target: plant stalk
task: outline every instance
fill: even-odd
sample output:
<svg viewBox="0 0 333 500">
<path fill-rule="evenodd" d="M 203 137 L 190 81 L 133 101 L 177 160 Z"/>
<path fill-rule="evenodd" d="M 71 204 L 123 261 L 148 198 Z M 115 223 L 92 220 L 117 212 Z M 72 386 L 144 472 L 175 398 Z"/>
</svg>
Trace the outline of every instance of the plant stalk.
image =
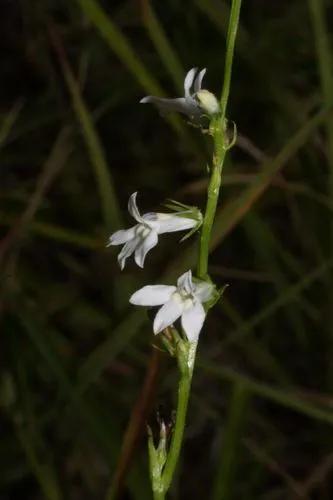
<svg viewBox="0 0 333 500">
<path fill-rule="evenodd" d="M 165 491 L 153 491 L 153 494 L 154 500 L 164 500 L 165 498 Z"/>
<path fill-rule="evenodd" d="M 190 391 L 193 372 L 197 346 L 197 342 L 193 342 L 189 344 L 188 353 L 181 369 L 181 376 L 178 389 L 178 395 L 176 419 L 175 426 L 166 464 L 163 473 L 163 483 L 166 492 L 169 489 L 176 469 L 182 445 L 183 438 Z"/>
<path fill-rule="evenodd" d="M 200 279 L 208 279 L 208 268 L 209 246 L 219 195 L 222 171 L 226 154 L 232 145 L 227 136 L 227 126 L 226 113 L 230 90 L 233 57 L 241 4 L 241 0 L 232 0 L 232 4 L 227 39 L 224 79 L 221 101 L 221 113 L 216 117 L 211 118 L 210 132 L 213 137 L 214 145 L 214 151 L 205 213 L 201 231 L 197 273 Z M 179 384 L 175 426 L 165 465 L 158 484 L 159 488 L 154 491 L 154 500 L 164 500 L 166 494 L 171 485 L 176 469 L 183 441 L 186 418 L 197 347 L 197 342 L 187 343 L 188 349 L 185 355 L 177 355 L 181 374 Z"/>
<path fill-rule="evenodd" d="M 224 80 L 221 98 L 221 116 L 211 124 L 211 130 L 213 134 L 214 142 L 214 151 L 213 162 L 208 190 L 208 196 L 200 240 L 198 271 L 198 277 L 206 280 L 208 272 L 209 244 L 219 196 L 221 181 L 222 171 L 227 150 L 229 149 L 228 143 L 226 113 L 229 98 L 235 42 L 238 28 L 241 4 L 242 0 L 233 0 L 232 4 L 228 31 L 225 63 Z"/>
</svg>

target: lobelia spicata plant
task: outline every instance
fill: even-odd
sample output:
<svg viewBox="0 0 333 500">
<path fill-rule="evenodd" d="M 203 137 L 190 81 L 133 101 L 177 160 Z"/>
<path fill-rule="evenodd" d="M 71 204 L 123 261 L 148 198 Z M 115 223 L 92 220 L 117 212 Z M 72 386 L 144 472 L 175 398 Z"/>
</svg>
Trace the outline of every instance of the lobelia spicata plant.
<svg viewBox="0 0 333 500">
<path fill-rule="evenodd" d="M 148 442 L 150 475 L 154 500 L 163 500 L 171 485 L 176 469 L 183 439 L 189 396 L 199 337 L 208 311 L 220 298 L 224 289 L 218 290 L 208 275 L 208 264 L 210 239 L 218 201 L 223 166 L 226 154 L 236 141 L 236 127 L 233 125 L 233 137 L 230 136 L 226 114 L 230 88 L 233 57 L 241 4 L 241 0 L 232 0 L 227 38 L 223 87 L 220 102 L 212 92 L 201 88 L 206 69 L 199 71 L 194 67 L 187 73 L 184 83 L 184 97 L 170 99 L 148 96 L 142 99 L 140 103 L 151 103 L 157 107 L 162 114 L 169 112 L 179 112 L 186 115 L 194 125 L 212 137 L 214 150 L 209 170 L 210 176 L 204 215 L 196 208 L 174 201 L 166 205 L 171 212 L 167 213 L 151 212 L 141 215 L 136 204 L 137 193 L 133 193 L 129 198 L 128 211 L 136 221 L 136 225 L 126 230 L 120 230 L 111 235 L 108 245 L 124 245 L 118 256 L 119 267 L 124 268 L 127 258 L 134 254 L 134 260 L 138 266 L 143 267 L 147 253 L 158 244 L 158 235 L 179 231 L 189 231 L 183 239 L 199 231 L 199 249 L 196 276 L 192 276 L 192 270 L 187 270 L 178 279 L 176 285 L 147 285 L 135 292 L 129 299 L 131 304 L 141 306 L 158 308 L 153 324 L 153 331 L 155 335 L 159 334 L 163 343 L 171 355 L 177 359 L 180 375 L 175 423 L 170 438 L 165 423 L 161 422 L 159 439 L 156 445 L 151 431 L 148 427 Z M 204 124 L 209 120 L 208 129 Z"/>
</svg>

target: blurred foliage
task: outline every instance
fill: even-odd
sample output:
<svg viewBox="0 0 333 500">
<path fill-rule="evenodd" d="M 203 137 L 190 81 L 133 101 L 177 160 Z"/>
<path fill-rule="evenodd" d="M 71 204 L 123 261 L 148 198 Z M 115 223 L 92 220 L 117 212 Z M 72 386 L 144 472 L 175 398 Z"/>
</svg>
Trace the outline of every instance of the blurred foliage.
<svg viewBox="0 0 333 500">
<path fill-rule="evenodd" d="M 122 274 L 117 266 L 116 249 L 105 249 L 108 234 L 130 222 L 126 209 L 127 197 L 138 189 L 140 207 L 153 210 L 169 197 L 200 206 L 204 205 L 210 141 L 179 117 L 160 118 L 154 108 L 137 104 L 146 94 L 181 95 L 184 73 L 193 66 L 208 68 L 205 86 L 220 93 L 229 3 L 222 0 L 167 1 L 47 0 L 3 0 L 0 23 L 2 36 L 0 107 L 1 223 L 0 262 L 1 267 L 0 500 L 44 498 L 48 500 L 119 498 L 150 499 L 146 458 L 145 427 L 147 420 L 154 427 L 157 410 L 171 426 L 176 368 L 167 355 L 155 349 L 148 315 L 128 305 L 128 294 L 147 282 L 170 281 L 181 271 L 195 264 L 197 246 L 195 237 L 179 245 L 176 237 L 165 238 L 157 250 L 149 255 L 144 272 L 130 263 Z M 211 313 L 201 337 L 200 358 L 195 376 L 184 453 L 173 498 L 250 499 L 332 499 L 333 351 L 332 221 L 333 199 L 333 118 L 329 106 L 333 103 L 332 41 L 332 4 L 323 0 L 244 0 L 234 69 L 229 117 L 237 123 L 239 138 L 225 168 L 224 185 L 212 243 L 211 274 L 218 285 L 230 283 L 222 301 Z"/>
</svg>

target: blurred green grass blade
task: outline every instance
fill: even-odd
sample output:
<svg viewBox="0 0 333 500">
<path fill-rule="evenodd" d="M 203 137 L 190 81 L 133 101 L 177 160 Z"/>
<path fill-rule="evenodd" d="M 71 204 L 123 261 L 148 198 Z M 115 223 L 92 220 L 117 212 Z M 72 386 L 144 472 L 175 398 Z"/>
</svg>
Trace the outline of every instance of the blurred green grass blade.
<svg viewBox="0 0 333 500">
<path fill-rule="evenodd" d="M 239 326 L 243 322 L 242 317 L 239 312 L 237 308 L 231 303 L 227 297 L 224 297 L 224 301 L 220 301 L 216 304 L 230 320 L 235 326 Z"/>
<path fill-rule="evenodd" d="M 73 107 L 77 116 L 87 147 L 92 165 L 93 165 L 101 203 L 106 229 L 107 232 L 113 231 L 121 226 L 122 219 L 113 179 L 104 154 L 103 148 L 95 128 L 93 120 L 81 95 L 79 87 L 60 44 L 58 36 L 53 32 L 54 45 L 57 51 L 59 59 L 63 72 L 72 100 Z"/>
<path fill-rule="evenodd" d="M 251 185 L 244 189 L 242 193 L 225 207 L 219 210 L 214 227 L 211 243 L 211 250 L 217 247 L 229 232 L 237 225 L 252 206 L 256 202 L 269 186 L 270 182 L 279 170 L 283 168 L 305 143 L 311 134 L 328 116 L 328 110 L 324 109 L 308 121 L 290 140 L 276 157 L 265 165 L 262 172 L 258 173 Z M 117 355 L 121 352 L 137 333 L 145 321 L 146 315 L 140 314 L 135 309 L 116 328 L 111 337 L 100 343 L 91 353 L 82 366 L 80 379 L 84 375 L 84 384 L 80 381 L 79 386 L 87 387 L 96 380 L 108 365 L 110 359 L 106 354 L 112 355 L 112 346 L 114 341 L 118 346 Z M 181 257 L 173 261 L 160 278 L 159 283 L 165 283 L 171 282 L 185 270 L 194 265 L 196 261 L 197 244 L 193 244 L 188 251 L 183 251 Z M 89 365 L 92 365 L 91 376 L 86 376 L 90 372 Z M 127 340 L 116 340 L 118 336 Z M 101 357 L 98 353 L 102 353 Z"/>
<path fill-rule="evenodd" d="M 67 81 L 71 91 L 73 100 L 73 105 L 79 119 L 90 156 L 91 162 L 94 168 L 99 191 L 106 229 L 107 232 L 117 230 L 122 224 L 122 218 L 117 198 L 116 189 L 109 169 L 106 160 L 103 149 L 95 129 L 93 122 L 84 102 L 81 97 L 77 86 L 74 79 L 71 79 L 67 74 Z"/>
<path fill-rule="evenodd" d="M 8 250 L 20 241 L 25 233 L 29 228 L 31 222 L 34 218 L 36 213 L 40 208 L 48 191 L 61 171 L 65 166 L 69 159 L 73 149 L 72 134 L 72 129 L 65 125 L 59 132 L 48 156 L 42 167 L 37 179 L 34 191 L 30 195 L 25 208 L 7 234 L 5 239 L 2 244 L 0 250 L 0 262 Z"/>
<path fill-rule="evenodd" d="M 105 241 L 97 238 L 79 233 L 70 229 L 65 228 L 50 223 L 38 221 L 33 221 L 29 227 L 30 231 L 40 236 L 63 243 L 65 243 L 91 250 L 98 250 L 105 248 Z M 0 213 L 0 225 L 10 226 L 17 221 L 18 216 L 9 215 Z"/>
<path fill-rule="evenodd" d="M 150 0 L 141 0 L 143 20 L 147 30 L 160 58 L 175 84 L 177 90 L 182 95 L 184 91 L 183 86 L 185 71 L 179 59 L 177 54 L 166 35 L 162 26 L 154 11 Z"/>
<path fill-rule="evenodd" d="M 43 438 L 40 426 L 40 418 L 37 418 L 36 411 L 33 401 L 34 397 L 27 379 L 27 369 L 31 375 L 31 367 L 26 366 L 26 359 L 22 355 L 18 361 L 16 358 L 19 345 L 15 337 L 14 342 L 12 355 L 16 365 L 17 395 L 19 399 L 18 403 L 10 410 L 17 437 L 25 453 L 27 461 L 39 484 L 46 498 L 50 500 L 59 500 L 63 497 L 57 472 L 53 464 L 53 450 L 48 448 Z"/>
<path fill-rule="evenodd" d="M 270 248 L 265 252 L 268 252 L 267 259 L 267 265 L 270 266 L 270 260 L 269 256 L 272 255 L 277 256 L 277 260 L 282 261 L 283 268 L 295 275 L 295 278 L 303 278 L 305 273 L 304 267 L 300 260 L 291 254 L 286 247 L 279 239 L 275 237 L 274 233 L 269 229 L 269 225 L 265 222 L 263 218 L 259 218 L 259 216 L 255 215 L 256 219 L 256 223 L 258 222 L 264 234 L 260 234 L 260 239 L 263 235 L 263 241 L 267 240 L 267 244 Z M 314 304 L 312 303 L 304 297 L 299 297 L 297 300 L 303 311 L 309 318 L 313 319 Z M 274 264 L 280 276 L 277 285 L 282 289 L 290 284 L 285 278 L 280 268 L 274 258 Z M 253 210 L 246 217 L 253 216 Z"/>
<path fill-rule="evenodd" d="M 37 455 L 35 448 L 34 443 L 29 434 L 20 423 L 16 423 L 16 435 L 25 453 L 29 465 L 43 493 L 43 497 L 46 500 L 60 500 L 63 498 L 53 469 L 47 464 L 41 462 Z"/>
<path fill-rule="evenodd" d="M 243 352 L 243 356 L 245 356 L 249 367 L 253 367 L 256 373 L 263 373 L 267 378 L 280 384 L 290 384 L 290 377 L 286 370 L 284 365 L 277 360 L 272 353 L 269 352 L 269 346 L 267 349 L 264 342 L 257 341 L 253 337 L 250 342 L 246 342 L 237 344 L 237 352 Z M 222 348 L 223 350 L 223 343 Z"/>
<path fill-rule="evenodd" d="M 104 368 L 110 364 L 112 360 L 116 358 L 120 352 L 122 352 L 130 341 L 137 330 L 147 319 L 146 312 L 139 309 L 128 314 L 121 324 L 113 330 L 112 335 L 105 341 L 98 346 L 81 366 L 79 370 L 78 377 L 79 382 L 78 387 L 78 394 L 82 394 L 90 385 L 93 381 L 97 380 Z"/>
<path fill-rule="evenodd" d="M 252 378 L 242 374 L 235 370 L 222 365 L 209 362 L 200 358 L 197 363 L 198 370 L 201 369 L 206 373 L 212 375 L 218 379 L 229 381 L 233 383 L 238 382 L 242 384 L 247 390 L 260 397 L 276 403 L 279 405 L 298 412 L 312 419 L 332 425 L 333 425 L 333 412 L 315 406 L 302 399 L 296 394 L 283 388 L 279 389 L 271 386 L 268 384 L 256 381 Z"/>
<path fill-rule="evenodd" d="M 237 348 L 242 350 L 248 361 L 250 366 L 252 366 L 261 371 L 279 383 L 283 383 L 285 384 L 290 382 L 289 378 L 284 369 L 271 353 L 266 349 L 264 344 L 259 342 L 252 338 L 250 343 L 241 343 L 237 345 Z M 223 313 L 229 318 L 236 328 L 240 328 L 244 324 L 244 320 L 235 307 L 232 305 L 225 294 L 222 300 L 215 305 L 220 308 Z"/>
<path fill-rule="evenodd" d="M 11 110 L 8 112 L 0 125 L 0 148 L 3 146 L 7 139 L 12 129 L 12 128 L 16 121 L 23 106 L 23 105 L 22 101 L 17 101 L 13 106 Z"/>
<path fill-rule="evenodd" d="M 227 35 L 228 27 L 228 22 L 230 15 L 230 6 L 220 0 L 195 0 L 195 3 L 200 10 L 207 15 L 207 16 L 217 27 L 225 37 Z"/>
<path fill-rule="evenodd" d="M 241 381 L 237 381 L 233 384 L 231 401 L 229 407 L 227 422 L 223 430 L 223 438 L 221 441 L 221 456 L 215 474 L 215 479 L 213 489 L 212 500 L 230 500 L 234 498 L 233 491 L 233 483 L 235 478 L 238 454 L 243 426 L 245 422 L 246 410 L 249 397 L 249 392 L 246 386 Z"/>
<path fill-rule="evenodd" d="M 136 81 L 140 84 L 147 94 L 156 96 L 165 97 L 165 93 L 157 81 L 142 62 L 135 52 L 130 43 L 125 36 L 105 13 L 99 4 L 97 0 L 76 0 L 87 17 L 95 26 L 106 41 L 112 50 L 119 58 L 131 73 Z M 188 140 L 192 145 L 197 143 L 193 142 L 184 124 L 177 115 L 166 115 L 165 119 L 169 122 L 176 132 Z"/>
<path fill-rule="evenodd" d="M 46 364 L 49 370 L 58 382 L 59 387 L 69 400 L 74 402 L 78 413 L 82 419 L 86 422 L 98 441 L 101 447 L 111 460 L 114 456 L 114 440 L 111 439 L 109 423 L 104 423 L 102 419 L 77 395 L 72 382 L 66 372 L 60 360 L 48 341 L 48 335 L 53 335 L 52 330 L 43 325 L 37 324 L 37 317 L 36 312 L 32 313 L 21 302 L 20 307 L 20 314 L 18 320 L 23 329 L 26 333 Z"/>
<path fill-rule="evenodd" d="M 294 300 L 307 288 L 311 286 L 316 281 L 324 277 L 326 273 L 332 269 L 333 265 L 333 259 L 331 259 L 326 261 L 309 273 L 301 280 L 286 289 L 272 302 L 249 320 L 247 321 L 235 331 L 230 334 L 222 343 L 224 345 L 237 341 L 244 336 L 251 333 L 259 324 L 274 314 L 282 307 Z"/>
<path fill-rule="evenodd" d="M 225 37 L 227 36 L 230 14 L 231 10 L 229 5 L 225 2 L 221 0 L 195 0 L 195 3 L 200 10 L 206 15 Z M 251 52 L 248 48 L 251 43 L 248 35 L 241 22 L 240 22 L 238 26 L 237 42 L 235 50 L 239 52 L 247 58 L 247 59 L 251 57 Z"/>
<path fill-rule="evenodd" d="M 309 0 L 309 7 L 314 33 L 317 55 L 323 101 L 327 105 L 333 106 L 333 59 L 332 52 L 333 48 L 330 44 L 330 39 L 331 31 L 328 30 L 326 5 L 323 0 Z M 328 180 L 328 193 L 331 199 L 333 199 L 333 115 L 326 123 L 327 145 L 327 152 L 329 169 Z M 328 322 L 327 337 L 332 340 L 332 318 L 333 302 L 332 279 L 332 272 L 327 280 L 328 288 L 330 321 Z M 328 241 L 330 255 L 333 251 L 333 222 L 331 217 L 329 229 L 329 237 Z M 328 370 L 328 382 L 330 387 L 333 388 L 333 368 L 331 363 Z M 331 340 L 330 350 L 333 355 L 333 346 Z"/>
<path fill-rule="evenodd" d="M 275 291 L 279 294 L 283 295 L 284 291 L 288 288 L 289 282 L 282 271 L 279 262 L 276 257 L 275 244 L 275 239 L 273 234 L 268 225 L 253 211 L 249 212 L 244 220 L 244 228 L 248 235 L 247 239 L 249 243 L 254 249 L 256 254 L 264 266 L 264 270 L 269 270 L 273 277 Z M 304 323 L 298 307 L 285 307 L 285 313 L 293 331 L 300 344 L 304 346 L 306 342 L 306 333 Z M 302 297 L 297 295 L 296 300 L 302 302 Z"/>
<path fill-rule="evenodd" d="M 332 47 L 330 47 L 329 31 L 326 19 L 327 20 L 325 2 L 322 0 L 309 0 L 309 6 L 314 33 L 316 46 L 320 78 L 324 103 L 327 107 L 333 105 L 333 64 Z M 331 170 L 330 175 L 330 195 L 333 196 L 333 117 L 330 117 L 326 124 L 328 141 L 329 155 L 329 161 Z"/>
<path fill-rule="evenodd" d="M 113 51 L 119 58 L 133 75 L 143 88 L 150 94 L 163 96 L 163 92 L 159 84 L 146 68 L 134 51 L 128 40 L 121 32 L 111 19 L 108 17 L 99 4 L 97 0 L 76 0 L 85 14 L 96 27 L 100 33 L 105 39 Z"/>
</svg>

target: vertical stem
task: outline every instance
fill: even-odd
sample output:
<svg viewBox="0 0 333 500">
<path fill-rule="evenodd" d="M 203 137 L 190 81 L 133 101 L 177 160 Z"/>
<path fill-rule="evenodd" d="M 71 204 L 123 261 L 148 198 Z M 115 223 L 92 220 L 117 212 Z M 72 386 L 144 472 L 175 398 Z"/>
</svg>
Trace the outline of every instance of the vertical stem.
<svg viewBox="0 0 333 500">
<path fill-rule="evenodd" d="M 242 0 L 233 0 L 231 10 L 227 39 L 227 43 L 225 63 L 224 80 L 221 99 L 221 116 L 212 123 L 211 128 L 214 139 L 214 155 L 210 181 L 208 191 L 208 195 L 203 224 L 201 232 L 199 253 L 198 266 L 198 276 L 203 279 L 207 278 L 208 270 L 209 247 L 211 232 L 215 216 L 218 200 L 221 183 L 221 176 L 225 158 L 228 147 L 228 139 L 226 136 L 227 123 L 226 122 L 226 113 L 230 90 L 232 67 L 236 36 L 238 28 L 241 3 Z"/>
<path fill-rule="evenodd" d="M 186 357 L 186 364 L 188 365 L 181 368 L 181 378 L 179 383 L 176 420 L 174 431 L 167 460 L 163 474 L 163 483 L 166 492 L 169 489 L 175 472 L 179 457 L 183 439 L 186 417 L 189 397 L 196 353 L 197 346 L 197 342 L 192 342 L 189 346 L 189 351 Z"/>
<path fill-rule="evenodd" d="M 159 492 L 161 491 L 153 491 L 153 494 L 154 500 L 164 500 L 165 498 L 165 491 Z"/>
<path fill-rule="evenodd" d="M 223 150 L 218 160 L 214 162 L 208 189 L 207 201 L 203 224 L 201 229 L 199 253 L 198 264 L 198 269 L 197 273 L 199 278 L 206 279 L 208 272 L 209 245 L 210 241 L 211 232 L 215 216 L 218 200 L 221 183 L 221 175 L 226 151 Z"/>
<path fill-rule="evenodd" d="M 226 122 L 226 112 L 230 89 L 233 57 L 241 4 L 241 0 L 232 0 L 232 4 L 228 31 L 225 66 L 224 80 L 221 101 L 221 114 L 217 117 L 213 118 L 210 127 L 214 142 L 214 153 L 206 207 L 203 224 L 201 231 L 200 244 L 198 260 L 198 277 L 204 280 L 207 276 L 208 269 L 209 243 L 217 206 L 221 181 L 221 176 L 226 153 L 230 146 L 226 133 L 227 129 Z M 178 391 L 178 396 L 175 426 L 166 462 L 161 479 L 161 489 L 154 492 L 154 500 L 164 500 L 166 493 L 170 487 L 175 473 L 181 449 L 183 438 L 192 378 L 197 346 L 197 342 L 188 343 L 188 352 L 183 356 L 178 357 L 181 375 Z"/>
<path fill-rule="evenodd" d="M 231 77 L 235 43 L 238 29 L 239 19 L 241 4 L 242 0 L 233 0 L 231 10 L 227 38 L 224 80 L 222 93 L 221 100 L 222 118 L 225 119 L 227 107 L 230 91 Z"/>
</svg>

